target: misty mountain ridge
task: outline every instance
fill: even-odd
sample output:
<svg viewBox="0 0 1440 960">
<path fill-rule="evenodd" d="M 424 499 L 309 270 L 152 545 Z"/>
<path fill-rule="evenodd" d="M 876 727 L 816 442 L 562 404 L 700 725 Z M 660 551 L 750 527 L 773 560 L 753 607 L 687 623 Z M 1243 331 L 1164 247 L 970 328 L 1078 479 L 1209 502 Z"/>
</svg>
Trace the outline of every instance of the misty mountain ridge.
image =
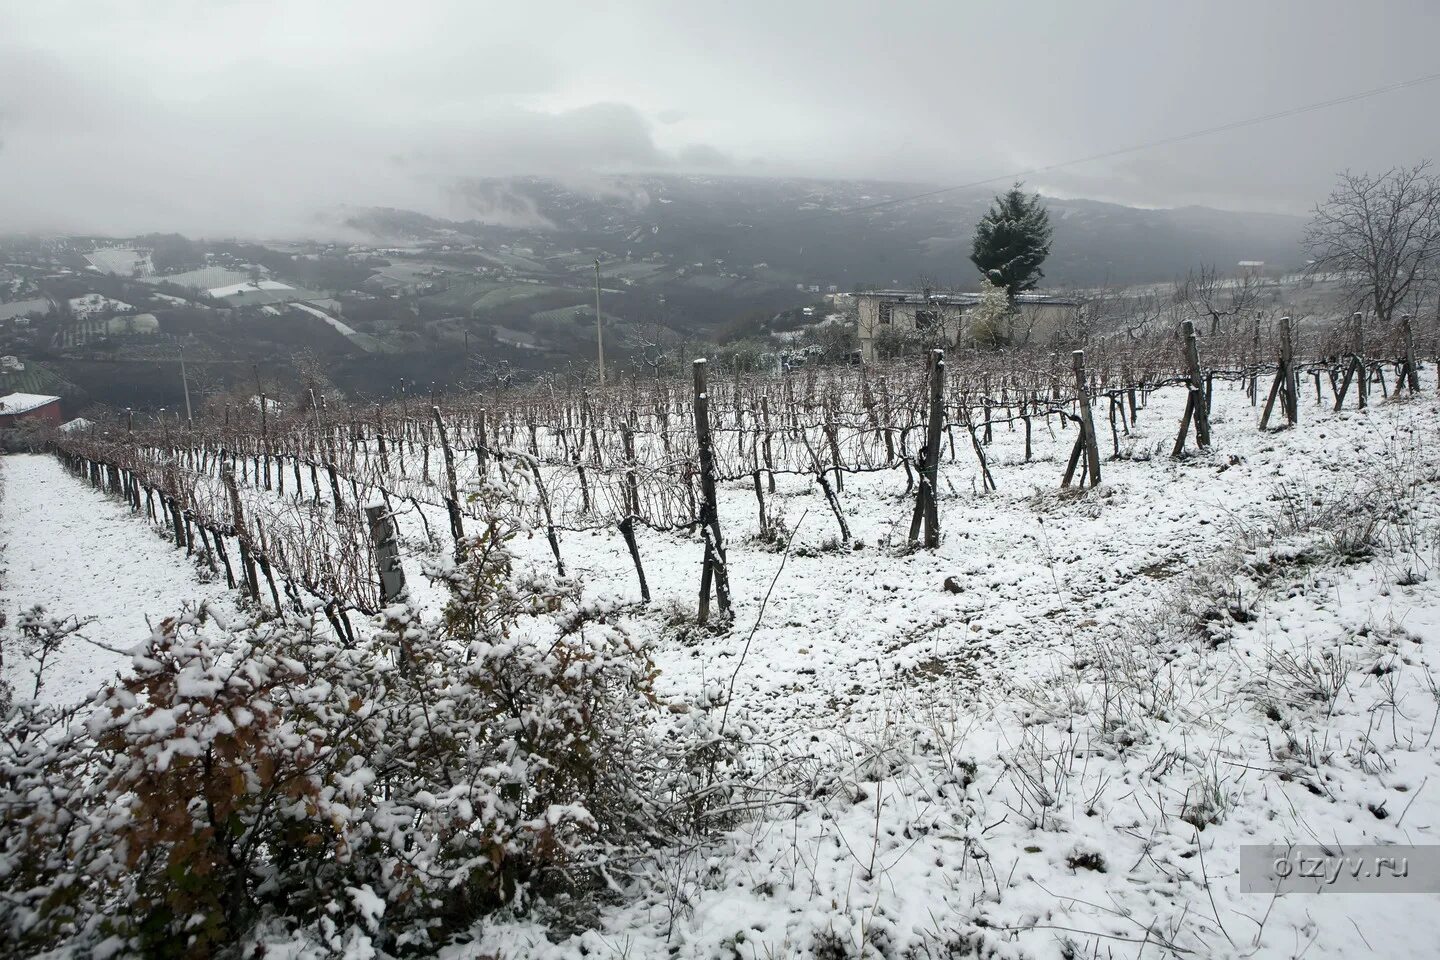
<svg viewBox="0 0 1440 960">
<path fill-rule="evenodd" d="M 907 284 L 922 276 L 943 284 L 972 285 L 975 273 L 968 259 L 973 228 L 990 203 L 995 189 L 956 190 L 915 200 L 905 199 L 940 188 L 922 184 L 873 181 L 654 174 L 609 176 L 577 182 L 541 177 L 484 178 L 466 181 L 455 188 L 456 214 L 450 218 L 394 208 L 352 208 L 340 215 L 341 224 L 377 242 L 392 244 L 439 242 L 510 244 L 548 249 L 583 249 L 607 258 L 728 267 L 740 273 L 767 268 L 771 274 L 834 285 Z M 1229 273 L 1240 260 L 1261 261 L 1276 269 L 1289 269 L 1302 264 L 1303 217 L 1202 207 L 1140 208 L 1098 200 L 1046 197 L 1054 228 L 1054 244 L 1046 268 L 1046 286 L 1058 287 L 1170 280 L 1203 263 Z"/>
</svg>

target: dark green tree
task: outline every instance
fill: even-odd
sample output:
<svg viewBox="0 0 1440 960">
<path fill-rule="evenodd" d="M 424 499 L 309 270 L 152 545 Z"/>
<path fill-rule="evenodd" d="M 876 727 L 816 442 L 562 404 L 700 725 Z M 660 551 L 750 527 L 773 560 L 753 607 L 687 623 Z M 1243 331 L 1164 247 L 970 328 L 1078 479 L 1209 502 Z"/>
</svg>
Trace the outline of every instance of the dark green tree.
<svg viewBox="0 0 1440 960">
<path fill-rule="evenodd" d="M 1049 253 L 1052 235 L 1048 214 L 1038 194 L 1026 195 L 1018 182 L 1008 192 L 995 198 L 990 208 L 977 225 L 973 241 L 971 259 L 983 276 L 992 283 L 1005 289 L 1008 297 L 1013 300 L 1016 294 L 1033 289 L 1044 276 L 1041 266 Z"/>
</svg>

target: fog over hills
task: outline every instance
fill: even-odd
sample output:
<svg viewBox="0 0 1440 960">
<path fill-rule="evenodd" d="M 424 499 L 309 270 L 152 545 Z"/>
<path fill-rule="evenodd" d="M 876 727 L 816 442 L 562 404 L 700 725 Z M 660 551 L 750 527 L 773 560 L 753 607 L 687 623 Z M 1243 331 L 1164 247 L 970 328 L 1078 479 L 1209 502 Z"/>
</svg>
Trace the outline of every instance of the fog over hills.
<svg viewBox="0 0 1440 960">
<path fill-rule="evenodd" d="M 906 199 L 938 188 L 916 183 L 657 174 L 592 178 L 580 183 L 540 177 L 491 178 L 466 181 L 456 191 L 474 217 L 450 220 L 398 209 L 365 208 L 345 211 L 340 222 L 380 242 L 399 243 L 455 237 L 603 251 L 611 257 L 709 265 L 719 261 L 748 276 L 768 269 L 776 278 L 838 285 L 907 284 L 922 276 L 946 285 L 972 285 L 975 272 L 968 259 L 973 227 L 992 197 L 991 189 L 958 190 L 916 200 Z M 1046 285 L 1065 287 L 1172 279 L 1203 263 L 1230 270 L 1238 260 L 1260 260 L 1280 269 L 1301 264 L 1302 218 L 1280 214 L 1225 211 L 1193 206 L 1170 209 L 1145 209 L 1092 200 L 1046 198 L 1055 227 L 1054 249 L 1046 267 Z"/>
</svg>

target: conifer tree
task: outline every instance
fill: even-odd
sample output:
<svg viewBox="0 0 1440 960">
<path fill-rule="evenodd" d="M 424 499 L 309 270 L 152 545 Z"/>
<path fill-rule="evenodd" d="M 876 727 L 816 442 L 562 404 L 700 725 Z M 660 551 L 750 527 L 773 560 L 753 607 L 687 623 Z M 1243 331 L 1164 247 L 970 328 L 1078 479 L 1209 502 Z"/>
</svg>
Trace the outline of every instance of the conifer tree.
<svg viewBox="0 0 1440 960">
<path fill-rule="evenodd" d="M 1018 182 L 1008 192 L 995 198 L 986 214 L 977 224 L 970 258 L 987 281 L 1004 288 L 1012 302 L 1016 294 L 1033 289 L 1044 276 L 1041 266 L 1049 253 L 1052 235 L 1048 214 L 1038 194 L 1026 195 Z"/>
</svg>

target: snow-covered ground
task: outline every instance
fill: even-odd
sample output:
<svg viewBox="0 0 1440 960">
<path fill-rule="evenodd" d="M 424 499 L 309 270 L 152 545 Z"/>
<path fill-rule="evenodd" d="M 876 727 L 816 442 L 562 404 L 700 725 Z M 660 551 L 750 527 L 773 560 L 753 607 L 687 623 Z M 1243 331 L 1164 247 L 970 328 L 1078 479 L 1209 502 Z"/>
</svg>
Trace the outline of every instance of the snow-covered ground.
<svg viewBox="0 0 1440 960">
<path fill-rule="evenodd" d="M 292 306 L 321 320 L 346 337 L 355 335 L 356 331 L 341 321 L 322 310 L 302 303 L 296 303 Z"/>
<path fill-rule="evenodd" d="M 720 490 L 737 619 L 729 632 L 702 631 L 680 614 L 694 609 L 702 547 L 685 533 L 642 531 L 639 541 L 655 602 L 643 608 L 623 541 L 611 530 L 561 534 L 567 569 L 660 664 L 664 693 L 729 705 L 731 729 L 743 731 L 759 789 L 740 827 L 615 874 L 617 894 L 574 933 L 535 918 L 497 917 L 442 957 L 990 958 L 1434 956 L 1440 932 L 1440 894 L 1244 894 L 1237 871 L 1241 845 L 1267 843 L 1440 844 L 1440 741 L 1440 399 L 1430 378 L 1423 396 L 1334 413 L 1306 398 L 1299 427 L 1262 434 L 1241 391 L 1216 387 L 1212 451 L 1177 461 L 1168 458 L 1185 393 L 1158 391 L 1095 490 L 1060 495 L 1055 489 L 1073 433 L 1036 427 L 1034 461 L 1025 463 L 1020 431 L 999 427 L 987 451 L 999 490 L 985 494 L 963 432 L 942 468 L 944 540 L 935 552 L 903 548 L 911 504 L 900 471 L 847 476 L 840 500 L 856 545 L 839 549 L 835 518 L 809 478 L 784 476 L 770 504 L 794 533 L 788 554 L 758 541 L 755 497 L 744 480 Z M 122 505 L 99 496 L 43 457 L 0 460 L 6 605 L 46 601 L 52 612 L 101 617 L 95 636 L 143 638 L 142 618 L 221 591 Z M 445 597 L 418 575 L 421 561 L 444 553 L 409 507 L 398 514 L 405 562 L 419 606 L 433 615 Z M 77 694 L 120 664 L 87 648 L 68 651 L 67 686 Z M 540 533 L 520 545 L 527 563 L 553 568 L 547 539 Z M 1102 455 L 1111 454 L 1108 424 L 1100 424 Z M 427 515 L 432 531 L 447 529 L 439 511 Z"/>
<path fill-rule="evenodd" d="M 206 292 L 211 296 L 217 298 L 223 298 L 259 290 L 289 290 L 294 289 L 291 285 L 278 281 L 261 279 L 257 281 L 248 281 L 209 288 Z"/>
<path fill-rule="evenodd" d="M 182 549 L 158 535 L 117 500 L 102 495 L 67 473 L 54 457 L 40 455 L 0 456 L 0 606 L 12 628 L 20 611 L 42 604 L 50 616 L 90 619 L 80 634 L 121 651 L 144 643 L 151 633 L 145 618 L 157 620 L 208 599 L 233 612 L 223 580 L 204 583 Z M 85 699 L 102 683 L 130 665 L 129 657 L 72 637 L 47 666 L 40 700 L 61 705 Z M 28 696 L 33 687 L 33 665 L 7 656 L 6 674 L 20 695 Z"/>
<path fill-rule="evenodd" d="M 1020 430 L 998 429 L 988 455 L 1000 490 L 986 495 L 962 435 L 942 470 L 944 541 L 936 552 L 898 550 L 912 505 L 895 473 L 847 477 L 841 499 L 860 549 L 826 549 L 839 530 L 814 484 L 797 477 L 772 501 L 799 530 L 787 559 L 755 544 L 755 500 L 743 480 L 721 491 L 737 626 L 722 636 L 662 626 L 669 603 L 692 609 L 701 553 L 695 541 L 651 533 L 641 543 L 659 611 L 637 616 L 631 632 L 651 638 L 671 692 L 722 696 L 735 678 L 732 714 L 776 771 L 777 802 L 721 845 L 673 854 L 591 933 L 552 947 L 542 931 L 503 926 L 452 957 L 577 955 L 624 956 L 787 957 L 1350 956 L 1433 956 L 1440 929 L 1440 894 L 1266 896 L 1239 892 L 1239 846 L 1263 843 L 1440 843 L 1440 793 L 1425 785 L 1440 768 L 1440 568 L 1440 407 L 1431 381 L 1422 398 L 1338 413 L 1306 401 L 1299 428 L 1261 434 L 1248 398 L 1222 385 L 1215 396 L 1213 452 L 1176 461 L 1168 456 L 1185 397 L 1179 389 L 1156 393 L 1096 491 L 1061 497 L 1055 490 L 1073 432 L 1036 436 L 1037 461 L 1024 464 Z M 592 597 L 635 597 L 634 573 L 606 534 L 563 537 L 565 557 Z M 1404 522 L 1382 526 L 1374 557 L 1340 561 L 1330 547 L 1350 504 L 1381 512 L 1404 503 Z M 537 566 L 549 562 L 542 536 L 529 543 Z"/>
</svg>

